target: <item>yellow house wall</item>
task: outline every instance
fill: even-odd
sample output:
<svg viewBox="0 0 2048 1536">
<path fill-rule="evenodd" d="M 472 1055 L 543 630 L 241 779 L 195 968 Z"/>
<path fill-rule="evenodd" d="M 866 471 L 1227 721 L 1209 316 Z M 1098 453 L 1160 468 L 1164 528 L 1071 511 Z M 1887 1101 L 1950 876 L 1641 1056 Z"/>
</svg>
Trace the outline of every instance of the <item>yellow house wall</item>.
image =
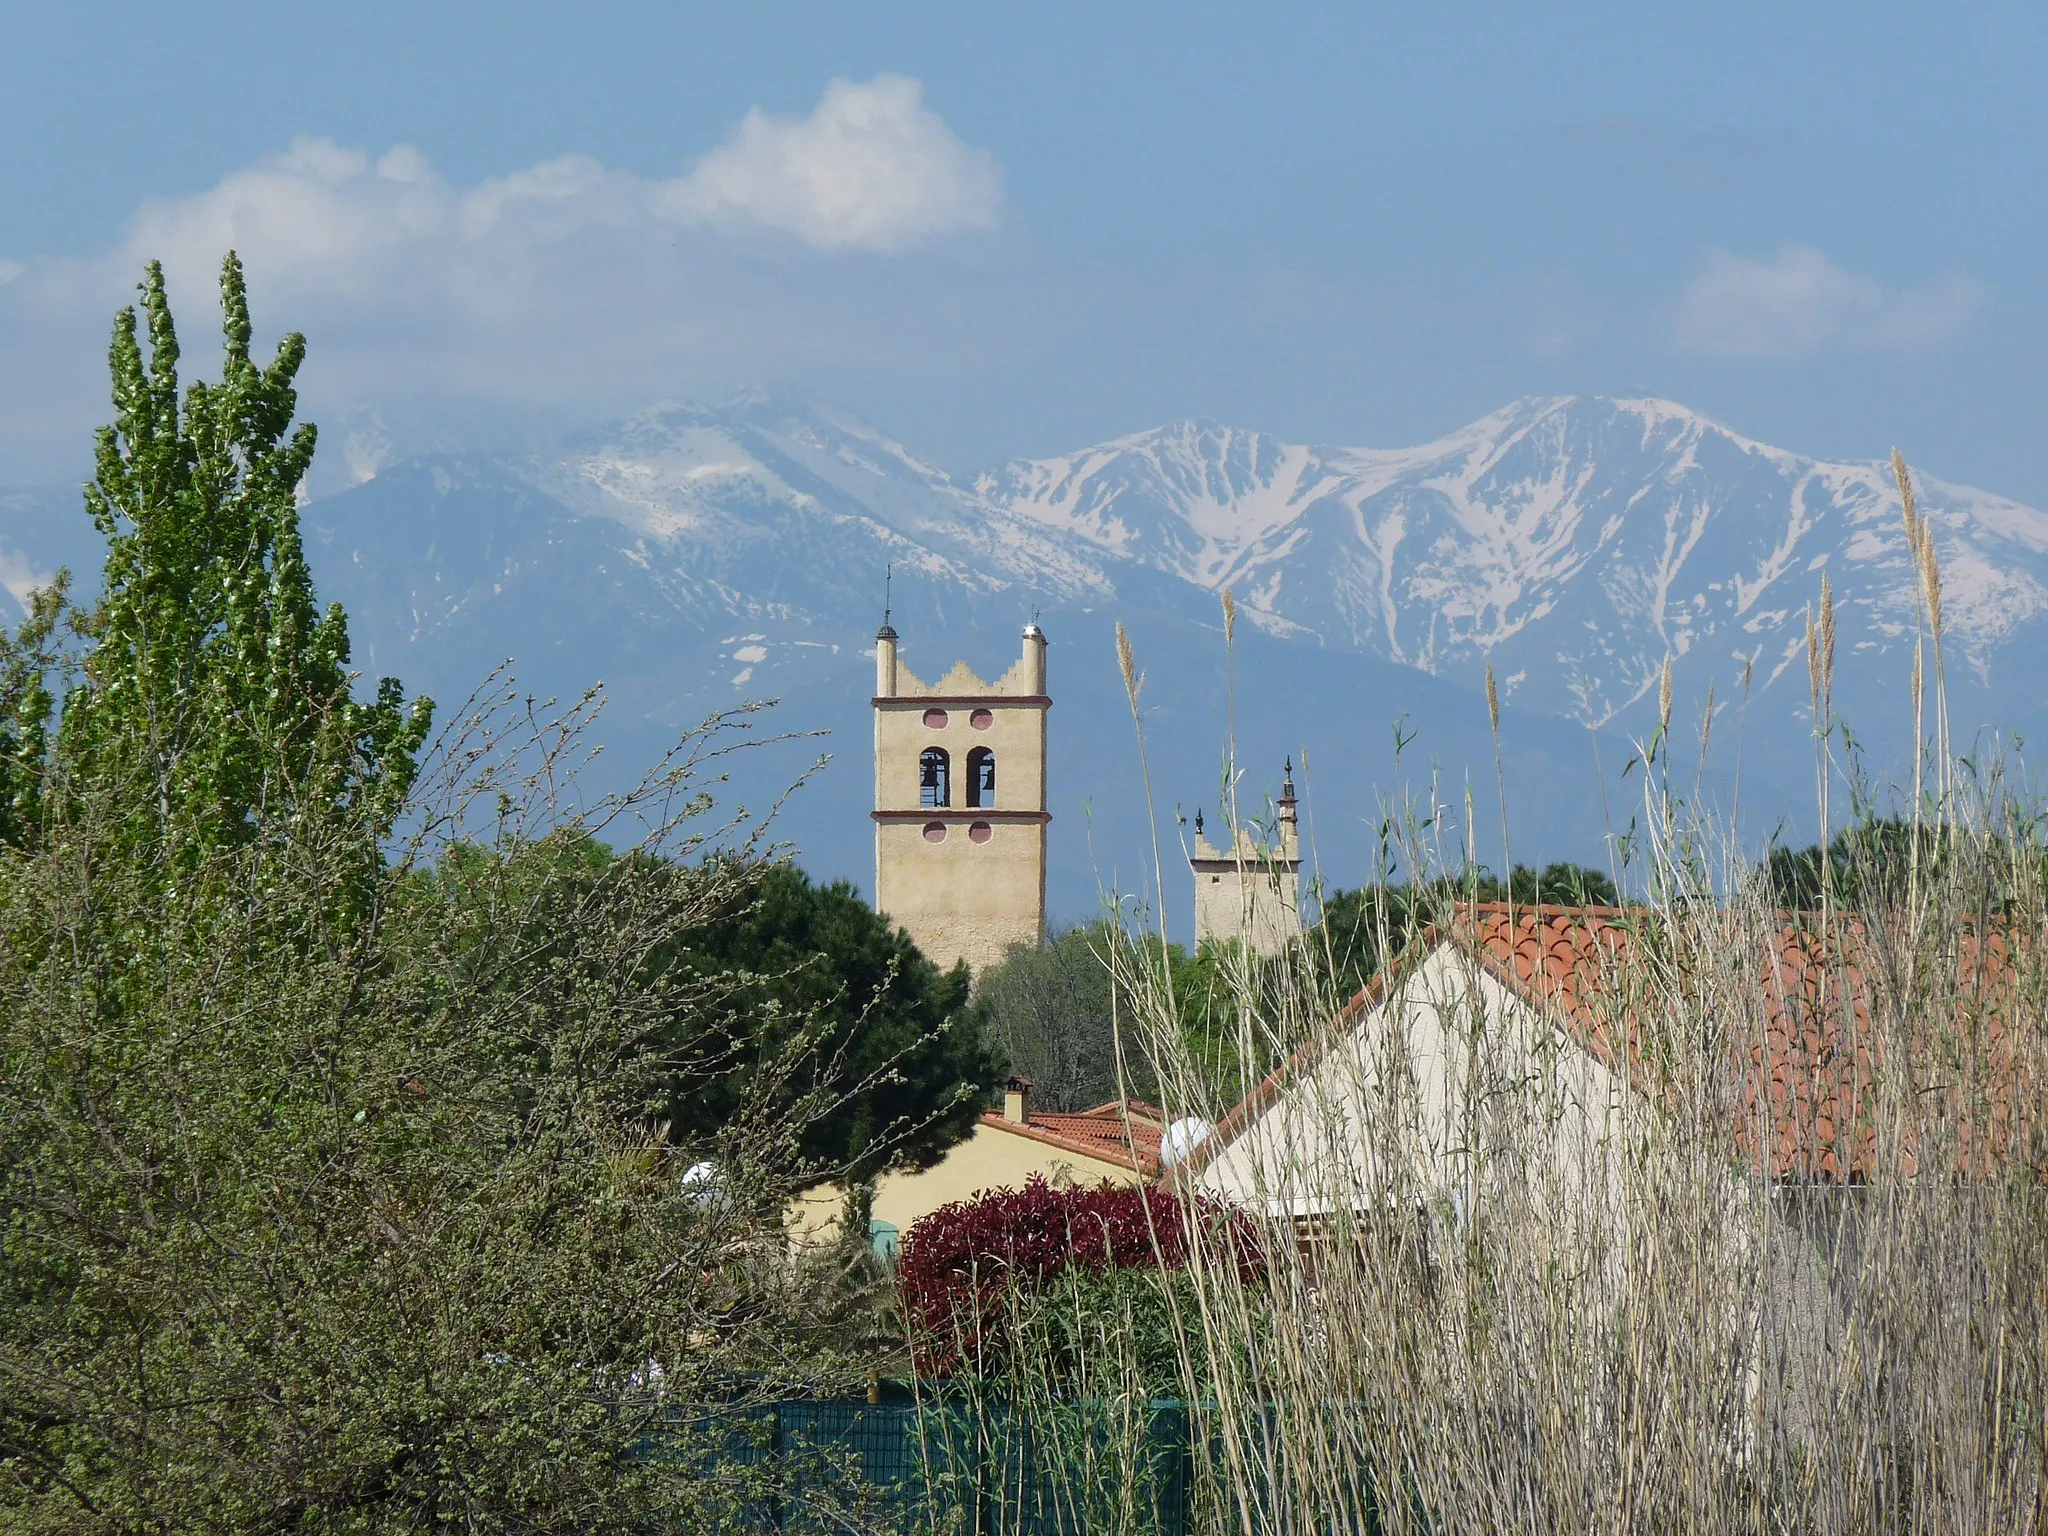
<svg viewBox="0 0 2048 1536">
<path fill-rule="evenodd" d="M 1107 1180 L 1123 1186 L 1143 1182 L 1130 1165 L 1096 1159 L 980 1123 L 971 1136 L 951 1149 L 939 1163 L 924 1171 L 889 1173 L 879 1182 L 872 1210 L 874 1219 L 891 1223 L 906 1233 L 915 1222 L 940 1207 L 997 1188 L 1021 1188 L 1034 1173 L 1052 1182 L 1092 1186 Z M 843 1194 L 835 1185 L 805 1195 L 793 1217 L 800 1236 L 814 1240 L 827 1234 L 838 1220 Z"/>
</svg>

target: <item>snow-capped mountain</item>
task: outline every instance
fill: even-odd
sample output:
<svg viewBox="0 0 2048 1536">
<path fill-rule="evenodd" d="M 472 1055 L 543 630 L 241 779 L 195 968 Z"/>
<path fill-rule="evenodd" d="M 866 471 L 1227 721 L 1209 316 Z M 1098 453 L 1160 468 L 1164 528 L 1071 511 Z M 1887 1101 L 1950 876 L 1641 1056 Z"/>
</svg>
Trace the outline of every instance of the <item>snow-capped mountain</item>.
<svg viewBox="0 0 2048 1536">
<path fill-rule="evenodd" d="M 1060 600 L 1107 592 L 1103 577 L 1085 542 L 1047 531 L 1037 521 L 985 502 L 877 430 L 834 410 L 765 391 L 746 394 L 720 408 L 677 406 L 652 409 L 604 431 L 570 440 L 566 451 L 528 460 L 526 476 L 576 511 L 617 521 L 643 535 L 642 549 L 684 546 L 738 561 L 801 530 L 812 559 L 808 587 L 853 573 L 833 558 L 832 546 L 845 543 L 888 550 L 910 572 L 983 590 L 1022 580 Z"/>
<path fill-rule="evenodd" d="M 348 607 L 359 667 L 454 703 L 507 656 L 533 691 L 571 697 L 597 679 L 608 684 L 607 758 L 623 778 L 683 726 L 747 698 L 780 697 L 779 729 L 829 729 L 836 760 L 793 805 L 785 829 L 818 871 L 868 878 L 870 644 L 888 589 L 909 662 L 934 675 L 960 656 L 991 677 L 1009 663 L 1020 624 L 1037 616 L 1054 639 L 1054 909 L 1072 917 L 1090 909 L 1097 880 L 1129 890 L 1150 858 L 1144 792 L 1111 630 L 1122 619 L 1139 649 L 1153 790 L 1161 805 L 1214 806 L 1231 701 L 1251 800 L 1287 752 L 1307 753 L 1310 830 L 1333 882 L 1361 880 L 1397 781 L 1450 842 L 1491 845 L 1494 748 L 1480 686 L 1489 663 L 1502 681 L 1507 790 L 1517 858 L 1601 858 L 1601 838 L 1629 819 L 1621 766 L 1654 724 L 1658 672 L 1673 660 L 1681 721 L 1695 732 L 1710 684 L 1741 730 L 1716 729 L 1707 793 L 1741 760 L 1745 816 L 1799 826 L 1813 744 L 1802 646 L 1806 611 L 1827 572 L 1841 606 L 1836 704 L 1882 772 L 1911 762 L 1909 675 L 1917 597 L 1887 465 L 1819 462 L 1748 440 L 1667 401 L 1608 398 L 1525 400 L 1417 449 L 1315 447 L 1195 421 L 958 480 L 855 417 L 784 394 L 757 391 L 717 406 L 660 406 L 605 428 L 508 449 L 355 464 L 361 483 L 310 503 L 304 521 L 322 592 Z M 1952 716 L 1963 736 L 1980 723 L 2033 732 L 2048 722 L 2048 516 L 1922 475 L 1916 483 L 1940 553 Z M 97 540 L 71 491 L 0 492 L 0 584 L 15 602 L 59 564 L 91 567 Z M 764 804 L 819 744 L 808 740 L 741 777 L 733 791 Z M 1249 617 L 1227 662 L 1216 595 L 1227 585 Z"/>
<path fill-rule="evenodd" d="M 1747 666 L 1766 687 L 1803 657 L 1805 611 L 1829 571 L 1849 646 L 1865 660 L 1893 663 L 1914 638 L 1919 597 L 1888 464 L 1820 462 L 1754 442 L 1666 400 L 1565 398 L 1522 401 L 1435 442 L 1404 450 L 1308 447 L 1202 422 L 1182 422 L 1056 459 L 1014 462 L 976 487 L 992 504 L 1210 589 L 1230 585 L 1253 619 L 1275 633 L 1370 651 L 1435 673 L 1466 676 L 1492 661 L 1508 698 L 1597 726 L 1617 721 L 1654 692 L 1667 657 L 1692 677 L 1719 676 L 1724 701 Z M 2048 514 L 1920 474 L 1915 488 L 1941 557 L 1949 660 L 1987 684 L 2011 647 L 2048 639 Z"/>
</svg>

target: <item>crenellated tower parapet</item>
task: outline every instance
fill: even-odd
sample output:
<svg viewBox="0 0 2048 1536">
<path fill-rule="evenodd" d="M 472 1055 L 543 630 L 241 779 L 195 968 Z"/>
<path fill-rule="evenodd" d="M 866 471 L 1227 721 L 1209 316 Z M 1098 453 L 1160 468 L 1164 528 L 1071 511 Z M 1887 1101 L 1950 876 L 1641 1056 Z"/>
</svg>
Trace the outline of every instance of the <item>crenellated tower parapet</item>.
<svg viewBox="0 0 2048 1536">
<path fill-rule="evenodd" d="M 1227 846 L 1220 847 L 1208 840 L 1199 811 L 1190 862 L 1194 878 L 1197 943 L 1245 944 L 1254 955 L 1269 956 L 1281 952 L 1300 931 L 1299 894 L 1300 852 L 1296 795 L 1289 758 L 1271 838 L 1262 839 L 1247 825 L 1236 826 Z"/>
<path fill-rule="evenodd" d="M 927 956 L 944 967 L 963 959 L 978 970 L 999 961 L 1011 943 L 1038 943 L 1044 929 L 1047 809 L 1046 638 L 1035 622 L 1024 629 L 1019 660 L 992 684 L 961 661 L 932 683 L 919 678 L 898 657 L 898 635 L 886 622 L 877 637 L 877 689 L 872 701 L 875 719 L 876 906 L 906 930 Z"/>
</svg>

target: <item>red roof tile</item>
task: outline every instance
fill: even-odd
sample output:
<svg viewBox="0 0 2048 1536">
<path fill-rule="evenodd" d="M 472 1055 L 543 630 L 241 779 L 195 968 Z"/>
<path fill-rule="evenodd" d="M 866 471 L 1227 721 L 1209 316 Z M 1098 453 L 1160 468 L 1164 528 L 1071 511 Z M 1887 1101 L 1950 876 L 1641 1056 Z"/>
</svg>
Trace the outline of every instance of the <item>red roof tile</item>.
<svg viewBox="0 0 2048 1536">
<path fill-rule="evenodd" d="M 1711 976 L 1733 982 L 1712 1009 L 1742 1114 L 1738 1136 L 1744 1156 L 1767 1153 L 1770 1175 L 1857 1179 L 1878 1171 L 1879 1063 L 1889 1040 L 1916 1092 L 1955 1092 L 1966 1080 L 1977 1103 L 1954 1108 L 1960 1168 L 1985 1168 L 2014 1152 L 2044 1111 L 2038 1084 L 2045 1015 L 2037 977 L 2031 992 L 2013 959 L 2014 935 L 1958 933 L 1951 947 L 1955 973 L 1942 990 L 1960 1000 L 1958 1025 L 1940 1038 L 1914 999 L 1925 996 L 1930 977 L 1891 975 L 1894 953 L 1855 918 L 1781 913 L 1768 933 L 1744 933 L 1730 916 L 1677 928 L 1649 909 L 1567 908 L 1475 903 L 1430 929 L 1340 1012 L 1330 1029 L 1248 1095 L 1191 1162 L 1189 1170 L 1207 1162 L 1270 1104 L 1290 1077 L 1309 1066 L 1398 980 L 1443 942 L 1456 943 L 1506 987 L 1555 1019 L 1586 1050 L 1648 1094 L 1669 1094 L 1666 1066 L 1683 1043 L 1655 1037 L 1674 1010 L 1638 1007 L 1648 986 L 1694 985 Z M 1900 1172 L 1915 1173 L 1920 1148 L 1907 1141 Z"/>
<path fill-rule="evenodd" d="M 1138 1100 L 1114 1101 L 1080 1112 L 1069 1113 L 1030 1111 L 1025 1125 L 1010 1121 L 1000 1110 L 983 1113 L 980 1123 L 1104 1162 L 1130 1168 L 1148 1180 L 1158 1174 L 1165 1125 L 1162 1111 Z"/>
</svg>

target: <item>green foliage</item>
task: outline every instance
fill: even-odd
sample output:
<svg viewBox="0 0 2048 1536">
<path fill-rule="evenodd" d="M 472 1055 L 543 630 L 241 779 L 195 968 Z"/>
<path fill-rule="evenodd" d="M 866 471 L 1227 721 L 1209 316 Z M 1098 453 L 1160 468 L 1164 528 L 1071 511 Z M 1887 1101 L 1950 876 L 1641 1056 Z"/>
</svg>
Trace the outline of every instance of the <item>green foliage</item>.
<svg viewBox="0 0 2048 1536">
<path fill-rule="evenodd" d="M 267 367 L 250 357 L 251 324 L 241 265 L 231 253 L 222 266 L 224 349 L 219 383 L 193 382 L 180 398 L 178 341 L 159 266 L 151 263 L 141 290 L 141 324 L 131 307 L 117 317 L 110 354 L 115 422 L 99 433 L 95 480 L 86 489 L 87 508 L 107 540 L 105 596 L 75 623 L 90 647 L 61 713 L 65 765 L 88 780 L 126 782 L 123 840 L 169 856 L 164 877 L 174 879 L 212 848 L 251 840 L 260 810 L 290 795 L 297 815 L 341 814 L 378 836 L 388 831 L 410 786 L 431 706 L 405 707 L 396 681 L 385 679 L 370 704 L 352 698 L 346 622 L 338 605 L 319 611 L 301 543 L 295 497 L 312 459 L 317 433 L 310 424 L 292 425 L 304 337 L 287 334 Z"/>
<path fill-rule="evenodd" d="M 58 631 L 68 597 L 68 573 L 60 572 L 55 583 L 30 595 L 28 618 L 17 636 L 0 632 L 0 846 L 19 847 L 40 824 L 42 790 L 46 772 L 54 703 L 49 683 L 60 666 Z"/>
<path fill-rule="evenodd" d="M 1910 830 L 1895 823 L 1847 830 L 1833 838 L 1824 851 L 1818 843 L 1799 849 L 1772 847 L 1759 874 L 1772 905 L 1794 911 L 1814 910 L 1822 906 L 1824 890 L 1831 890 L 1835 898 L 1854 903 L 1878 869 L 1893 852 L 1911 858 Z"/>
<path fill-rule="evenodd" d="M 250 846 L 208 853 L 172 900 L 150 881 L 90 869 L 84 841 L 5 858 L 0 959 L 0 1207 L 6 1210 L 0 1320 L 0 1530 L 622 1529 L 673 1505 L 694 1464 L 623 1466 L 620 1455 L 664 1414 L 646 1382 L 653 1361 L 671 1401 L 790 1387 L 790 1359 L 805 1353 L 778 1226 L 738 1202 L 695 1199 L 679 1178 L 685 1159 L 648 1132 L 664 1083 L 652 1040 L 721 1032 L 731 991 L 722 979 L 639 962 L 670 933 L 734 899 L 726 870 L 619 858 L 594 888 L 545 859 L 519 872 L 523 917 L 486 934 L 475 910 L 395 871 L 344 940 L 324 915 L 329 885 L 356 868 L 347 845 L 263 822 Z M 739 1095 L 734 1129 L 712 1151 L 759 1204 L 778 1204 L 777 1161 L 796 1132 L 782 1106 Z M 99 931 L 147 926 L 154 940 L 110 979 Z"/>
<path fill-rule="evenodd" d="M 650 1114 L 666 1125 L 671 1143 L 705 1156 L 741 1114 L 753 1117 L 758 1139 L 774 1128 L 789 1164 L 806 1169 L 803 1181 L 867 1182 L 889 1166 L 926 1167 L 970 1132 L 1001 1067 L 984 1038 L 986 1007 L 970 997 L 966 967 L 942 973 L 844 881 L 820 886 L 792 863 L 722 860 L 704 901 L 689 900 L 684 889 L 705 872 L 641 855 L 620 856 L 594 837 L 564 831 L 538 843 L 453 848 L 432 878 L 436 888 L 463 914 L 465 985 L 489 989 L 523 984 L 507 960 L 573 967 L 561 945 L 586 913 L 603 908 L 621 888 L 674 889 L 678 916 L 621 978 L 584 977 L 584 985 L 689 983 L 690 1008 L 644 1021 Z"/>
<path fill-rule="evenodd" d="M 1157 1074 L 1130 1023 L 1136 1017 L 1133 999 L 1117 995 L 1117 974 L 1169 979 L 1188 1048 L 1219 1084 L 1237 1084 L 1241 1075 L 1237 1054 L 1237 991 L 1242 960 L 1213 945 L 1195 952 L 1098 921 L 1059 932 L 1044 946 L 1016 945 L 980 979 L 979 997 L 988 1004 L 991 1032 L 1014 1070 L 1032 1080 L 1034 1102 L 1053 1111 L 1083 1109 L 1127 1096 L 1156 1103 L 1160 1092 Z M 1117 1024 L 1123 1021 L 1121 1074 L 1118 1061 Z M 1120 968 L 1110 962 L 1119 954 L 1125 960 Z"/>
<path fill-rule="evenodd" d="M 1134 1040 L 1126 1038 L 1122 1078 L 1118 1070 L 1112 973 L 1105 961 L 1107 946 L 1125 941 L 1111 925 L 1100 921 L 1059 931 L 1044 946 L 1013 945 L 999 965 L 989 968 L 980 980 L 979 997 L 988 1009 L 991 1037 L 999 1043 L 1011 1069 L 1032 1081 L 1034 1103 L 1049 1110 L 1080 1110 L 1128 1095 L 1149 1101 L 1157 1094 L 1157 1083 Z"/>
<path fill-rule="evenodd" d="M 1932 820 L 1919 823 L 1870 815 L 1835 835 L 1824 849 L 1817 843 L 1798 849 L 1773 847 L 1755 874 L 1768 902 L 1789 911 L 1814 911 L 1830 900 L 1846 908 L 1877 911 L 1910 901 L 1915 878 L 1961 885 L 1953 893 L 1975 912 L 2007 911 L 2048 880 L 2048 849 L 2043 842 L 2044 821 L 2024 825 L 2015 819 L 1997 833 L 1979 830 L 1962 833 Z"/>
<path fill-rule="evenodd" d="M 1138 1266 L 1119 1269 L 1067 1268 L 1042 1289 L 1020 1300 L 1018 1366 L 1041 1376 L 1052 1391 L 1080 1392 L 1123 1386 L 1125 1376 L 1153 1398 L 1182 1397 L 1190 1380 L 1207 1387 L 1216 1379 L 1200 1321 L 1202 1306 L 1198 1281 L 1188 1270 Z"/>
<path fill-rule="evenodd" d="M 105 435 L 92 503 L 110 542 L 108 595 L 73 626 L 84 656 L 65 650 L 63 594 L 45 597 L 0 658 L 0 755 L 7 837 L 0 844 L 0 1532 L 636 1530 L 677 1514 L 718 1529 L 734 1472 L 693 1454 L 669 1407 L 788 1390 L 836 1366 L 775 1221 L 809 1110 L 775 1091 L 792 1076 L 762 1050 L 731 1093 L 725 1131 L 686 1155 L 654 1134 L 679 1061 L 718 1071 L 751 979 L 649 958 L 750 901 L 756 882 L 731 860 L 684 859 L 708 804 L 684 765 L 593 811 L 652 825 L 633 855 L 604 853 L 548 799 L 571 738 L 523 784 L 506 781 L 521 753 L 476 719 L 442 756 L 431 798 L 415 783 L 426 718 L 387 683 L 367 706 L 351 697 L 341 613 L 317 611 L 290 501 L 313 447 L 309 429 L 285 437 L 301 343 L 290 337 L 268 370 L 249 362 L 240 272 L 229 259 L 227 376 L 177 399 L 175 337 L 154 267 L 143 292 L 152 354 L 144 366 L 130 315 L 117 327 L 113 358 L 118 424 Z M 491 852 L 446 846 L 467 807 L 499 804 L 500 838 Z M 712 1198 L 680 1177 L 687 1158 L 710 1153 L 742 1199 Z M 675 1458 L 630 1456 L 657 1424 L 683 1437 Z M 53 731 L 51 677 L 74 678 Z M 406 818 L 422 830 L 394 849 L 391 830 Z"/>
<path fill-rule="evenodd" d="M 774 1100 L 807 1113 L 798 1152 L 816 1176 L 864 1184 L 890 1166 L 928 1167 L 971 1131 L 1002 1066 L 984 1039 L 987 1008 L 971 998 L 965 965 L 943 973 L 844 882 L 819 885 L 793 864 L 777 863 L 741 872 L 744 896 L 678 940 L 662 957 L 700 973 L 732 977 L 730 1032 L 721 1043 L 730 1072 L 712 1074 L 687 1063 L 665 1077 L 664 1110 L 678 1139 L 702 1143 L 739 1112 L 746 1095 L 763 1093 L 772 1065 Z"/>
</svg>

